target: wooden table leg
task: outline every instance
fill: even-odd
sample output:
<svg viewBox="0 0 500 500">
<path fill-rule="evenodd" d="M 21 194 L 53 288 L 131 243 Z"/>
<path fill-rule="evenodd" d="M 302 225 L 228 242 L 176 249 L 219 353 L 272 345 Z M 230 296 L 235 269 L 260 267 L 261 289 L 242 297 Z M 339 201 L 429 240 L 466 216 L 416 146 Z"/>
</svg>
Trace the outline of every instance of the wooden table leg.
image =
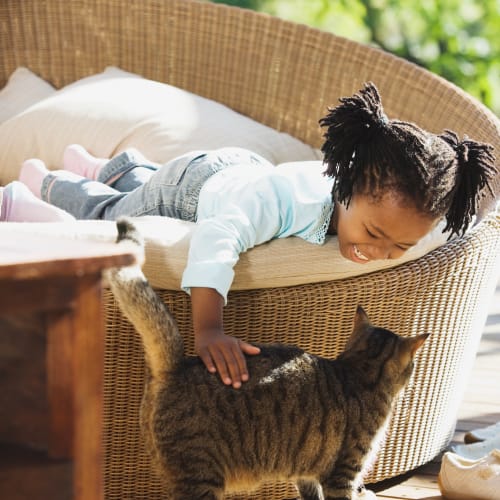
<svg viewBox="0 0 500 500">
<path fill-rule="evenodd" d="M 105 341 L 104 324 L 101 305 L 102 294 L 101 273 L 87 276 L 78 281 L 77 302 L 74 313 L 74 330 L 73 355 L 74 425 L 74 499 L 79 500 L 100 500 L 104 498 L 103 463 L 103 431 L 102 427 L 103 417 L 104 345 Z"/>
<path fill-rule="evenodd" d="M 49 312 L 46 316 L 47 346 L 46 355 L 47 377 L 47 388 L 49 408 L 49 428 L 48 451 L 49 456 L 53 458 L 73 458 L 74 413 L 73 408 L 73 368 L 74 352 L 73 348 L 75 328 L 74 317 L 74 309 L 66 309 L 61 311 Z"/>
<path fill-rule="evenodd" d="M 102 429 L 104 354 L 104 321 L 101 307 L 102 291 L 100 274 L 82 276 L 75 284 L 75 299 L 71 308 L 63 311 L 50 313 L 48 317 L 48 350 L 47 354 L 49 399 L 51 411 L 51 430 L 50 451 L 53 456 L 73 458 L 74 468 L 74 498 L 78 500 L 100 500 L 104 498 Z"/>
</svg>

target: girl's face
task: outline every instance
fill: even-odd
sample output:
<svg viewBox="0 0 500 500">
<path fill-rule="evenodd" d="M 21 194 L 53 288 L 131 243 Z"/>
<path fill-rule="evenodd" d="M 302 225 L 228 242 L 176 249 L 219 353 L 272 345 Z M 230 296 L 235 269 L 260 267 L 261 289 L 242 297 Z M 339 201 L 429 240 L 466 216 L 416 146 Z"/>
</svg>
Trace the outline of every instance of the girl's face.
<svg viewBox="0 0 500 500">
<path fill-rule="evenodd" d="M 342 256 L 354 262 L 363 264 L 373 260 L 386 259 L 396 259 L 402 255 L 435 227 L 437 220 L 424 215 L 411 205 L 403 204 L 397 196 L 385 196 L 379 200 L 366 195 L 357 194 L 352 197 L 348 209 L 342 204 L 336 202 L 334 214 L 330 227 L 330 231 L 336 233 L 338 237 L 339 246 Z"/>
</svg>

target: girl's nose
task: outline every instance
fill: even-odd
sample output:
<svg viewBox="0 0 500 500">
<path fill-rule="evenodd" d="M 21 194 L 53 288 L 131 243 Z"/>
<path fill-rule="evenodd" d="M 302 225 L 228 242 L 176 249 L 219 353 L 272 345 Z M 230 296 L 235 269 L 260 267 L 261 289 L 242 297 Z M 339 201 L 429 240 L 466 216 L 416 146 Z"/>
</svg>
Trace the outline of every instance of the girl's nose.
<svg viewBox="0 0 500 500">
<path fill-rule="evenodd" d="M 386 245 L 374 246 L 369 249 L 370 251 L 368 255 L 370 259 L 374 260 L 391 259 L 396 259 L 402 256 L 406 251 L 398 247 L 391 244 Z"/>
<path fill-rule="evenodd" d="M 407 250 L 397 247 L 396 247 L 392 249 L 389 255 L 389 259 L 396 259 L 402 256 Z"/>
</svg>

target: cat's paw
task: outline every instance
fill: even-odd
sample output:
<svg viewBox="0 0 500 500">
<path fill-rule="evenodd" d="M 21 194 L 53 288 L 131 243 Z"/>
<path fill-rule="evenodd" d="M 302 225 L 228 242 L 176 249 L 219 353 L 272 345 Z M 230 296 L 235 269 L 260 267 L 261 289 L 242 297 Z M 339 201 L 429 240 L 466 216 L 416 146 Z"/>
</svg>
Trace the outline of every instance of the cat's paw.
<svg viewBox="0 0 500 500">
<path fill-rule="evenodd" d="M 376 500 L 377 498 L 376 494 L 373 491 L 362 488 L 358 493 L 353 496 L 353 500 Z"/>
</svg>

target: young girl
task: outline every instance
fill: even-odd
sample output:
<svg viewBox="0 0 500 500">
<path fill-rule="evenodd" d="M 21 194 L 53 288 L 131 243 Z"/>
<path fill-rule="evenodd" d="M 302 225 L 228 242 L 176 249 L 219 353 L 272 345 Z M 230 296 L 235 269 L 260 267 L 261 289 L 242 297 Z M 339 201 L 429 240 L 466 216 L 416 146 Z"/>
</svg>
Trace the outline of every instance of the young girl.
<svg viewBox="0 0 500 500">
<path fill-rule="evenodd" d="M 369 82 L 358 94 L 341 100 L 319 123 L 325 128 L 324 162 L 300 162 L 274 166 L 256 154 L 237 148 L 193 152 L 175 159 L 162 166 L 150 162 L 135 150 L 127 151 L 110 160 L 93 157 L 82 146 L 72 145 L 66 149 L 63 160 L 64 171 L 48 171 L 40 160 L 28 160 L 22 166 L 20 178 L 38 198 L 68 212 L 78 219 L 114 219 L 119 216 L 161 215 L 198 222 L 190 247 L 187 266 L 183 273 L 182 286 L 191 296 L 196 351 L 210 372 L 218 372 L 224 383 L 237 388 L 248 379 L 245 356 L 259 354 L 259 348 L 224 334 L 222 312 L 233 277 L 233 268 L 241 252 L 274 238 L 297 236 L 315 244 L 323 244 L 327 233 L 337 235 L 341 254 L 346 258 L 361 264 L 377 259 L 393 259 L 399 257 L 430 231 L 443 216 L 450 234 L 463 234 L 477 210 L 478 204 L 495 172 L 492 147 L 467 139 L 460 141 L 455 133 L 447 131 L 439 135 L 429 133 L 410 123 L 388 119 L 384 113 L 377 88 Z"/>
</svg>

